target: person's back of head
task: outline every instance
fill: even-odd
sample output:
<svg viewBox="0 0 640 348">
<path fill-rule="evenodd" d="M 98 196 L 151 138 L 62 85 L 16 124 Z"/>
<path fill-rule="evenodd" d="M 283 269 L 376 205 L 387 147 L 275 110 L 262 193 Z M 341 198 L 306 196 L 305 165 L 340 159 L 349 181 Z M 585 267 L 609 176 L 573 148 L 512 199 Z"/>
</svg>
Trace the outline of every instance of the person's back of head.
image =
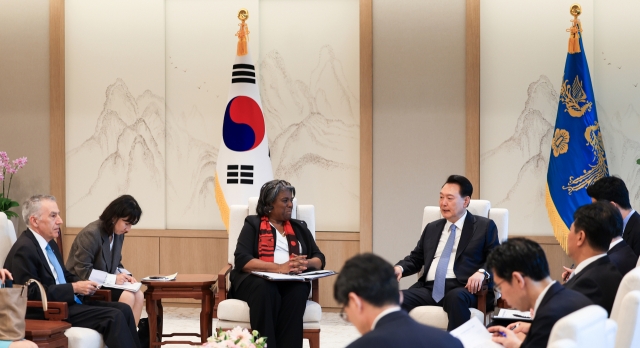
<svg viewBox="0 0 640 348">
<path fill-rule="evenodd" d="M 334 285 L 334 297 L 337 302 L 342 305 L 348 304 L 349 300 L 349 293 L 353 293 L 372 305 L 376 307 L 382 307 L 388 305 L 399 305 L 399 286 L 394 271 L 393 266 L 380 257 L 370 253 L 365 253 L 353 257 L 347 261 L 341 270 Z"/>
<path fill-rule="evenodd" d="M 623 223 L 621 214 L 614 206 L 607 201 L 597 201 L 597 202 L 579 207 L 574 214 L 574 232 L 584 231 L 587 242 L 592 249 L 603 252 L 608 250 L 612 239 L 616 237 L 621 236 Z"/>
<path fill-rule="evenodd" d="M 506 242 L 494 248 L 488 257 L 487 262 L 487 268 L 493 271 L 495 275 L 507 281 L 511 281 L 513 273 L 517 272 L 535 281 L 540 281 L 550 276 L 549 267 L 544 251 L 538 243 L 524 238 L 509 238 Z"/>
<path fill-rule="evenodd" d="M 597 201 L 604 200 L 615 203 L 623 209 L 627 210 L 631 208 L 628 190 L 623 180 L 618 177 L 610 176 L 608 177 L 604 177 L 598 180 L 588 187 L 587 188 L 587 193 L 589 196 Z"/>
</svg>

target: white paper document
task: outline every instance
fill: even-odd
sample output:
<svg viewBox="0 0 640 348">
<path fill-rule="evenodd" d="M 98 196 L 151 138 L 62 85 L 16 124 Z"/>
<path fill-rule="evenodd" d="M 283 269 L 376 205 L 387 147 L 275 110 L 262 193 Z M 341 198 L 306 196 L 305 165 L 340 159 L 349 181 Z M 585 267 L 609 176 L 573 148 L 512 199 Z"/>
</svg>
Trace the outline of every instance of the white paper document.
<svg viewBox="0 0 640 348">
<path fill-rule="evenodd" d="M 149 276 L 142 279 L 144 281 L 172 281 L 176 279 L 178 273 L 174 273 L 174 274 L 166 276 Z"/>
<path fill-rule="evenodd" d="M 482 324 L 476 317 L 472 317 L 470 320 L 450 332 L 451 335 L 459 339 L 465 348 L 482 348 L 489 347 L 500 348 L 504 346 L 492 341 L 492 335 Z"/>
<path fill-rule="evenodd" d="M 333 271 L 329 270 L 321 270 L 317 271 L 314 271 L 297 274 L 296 275 L 275 273 L 269 272 L 260 272 L 254 271 L 250 273 L 266 279 L 274 281 L 310 281 L 315 279 L 321 278 L 337 274 Z"/>
<path fill-rule="evenodd" d="M 102 287 L 105 288 L 109 288 L 120 289 L 129 291 L 133 292 L 137 292 L 140 288 L 142 284 L 143 283 L 132 283 L 126 282 L 123 284 L 103 284 Z"/>
<path fill-rule="evenodd" d="M 531 315 L 529 311 L 521 311 L 513 309 L 500 309 L 498 315 L 494 316 L 494 319 L 505 319 L 525 321 L 532 321 Z"/>
</svg>

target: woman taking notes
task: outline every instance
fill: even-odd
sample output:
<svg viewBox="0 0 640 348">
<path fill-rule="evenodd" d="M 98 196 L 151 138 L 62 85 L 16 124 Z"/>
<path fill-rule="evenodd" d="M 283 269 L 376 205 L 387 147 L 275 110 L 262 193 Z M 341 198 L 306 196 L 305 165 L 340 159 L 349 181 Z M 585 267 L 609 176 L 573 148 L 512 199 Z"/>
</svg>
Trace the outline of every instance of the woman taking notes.
<svg viewBox="0 0 640 348">
<path fill-rule="evenodd" d="M 140 219 L 142 212 L 136 200 L 131 195 L 123 195 L 111 202 L 97 220 L 91 223 L 80 231 L 73 243 L 65 266 L 72 273 L 83 279 L 93 280 L 99 283 L 112 284 L 136 283 L 138 281 L 122 266 L 122 248 L 125 235 Z M 141 291 L 133 292 L 117 289 L 110 289 L 112 300 L 128 304 L 132 309 L 137 325 L 140 318 L 143 304 L 143 295 Z"/>
<path fill-rule="evenodd" d="M 295 188 L 283 180 L 272 180 L 262 186 L 256 209 L 257 215 L 247 216 L 239 236 L 235 252 L 235 265 L 230 275 L 231 284 L 230 297 L 247 302 L 250 309 L 250 320 L 251 328 L 258 331 L 261 336 L 266 336 L 269 348 L 283 347 L 288 348 L 302 347 L 303 318 L 310 289 L 310 283 L 304 282 L 271 281 L 249 274 L 253 271 L 262 271 L 280 273 L 299 273 L 308 270 L 325 268 L 325 260 L 305 222 L 291 218 Z"/>
</svg>

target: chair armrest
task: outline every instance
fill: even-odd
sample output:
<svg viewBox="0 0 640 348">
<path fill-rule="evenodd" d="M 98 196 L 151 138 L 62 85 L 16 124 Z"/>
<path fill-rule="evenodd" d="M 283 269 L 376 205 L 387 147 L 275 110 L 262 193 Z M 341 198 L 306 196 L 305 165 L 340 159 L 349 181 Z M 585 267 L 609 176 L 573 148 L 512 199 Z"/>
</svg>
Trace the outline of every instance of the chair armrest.
<svg viewBox="0 0 640 348">
<path fill-rule="evenodd" d="M 475 294 L 478 298 L 478 304 L 477 309 L 486 315 L 486 303 L 488 291 L 488 280 L 485 279 L 482 284 L 482 285 L 481 289 L 477 292 Z"/>
<path fill-rule="evenodd" d="M 311 283 L 312 287 L 312 291 L 311 296 L 312 301 L 319 303 L 319 279 L 313 279 Z"/>
<path fill-rule="evenodd" d="M 59 302 L 47 301 L 48 310 L 44 312 L 45 319 L 59 321 L 67 319 L 69 314 L 68 309 L 68 304 L 65 302 Z M 42 309 L 42 301 L 27 301 L 27 308 L 37 308 Z"/>
<path fill-rule="evenodd" d="M 88 297 L 90 300 L 99 301 L 111 302 L 111 291 L 107 289 L 97 289 L 94 294 Z"/>
<path fill-rule="evenodd" d="M 232 269 L 234 267 L 230 264 L 227 264 L 219 271 L 218 275 L 218 279 L 216 283 L 216 293 L 214 297 L 214 305 L 212 313 L 212 318 L 217 318 L 217 310 L 219 303 L 227 299 L 227 291 L 228 293 L 226 278 Z"/>
</svg>

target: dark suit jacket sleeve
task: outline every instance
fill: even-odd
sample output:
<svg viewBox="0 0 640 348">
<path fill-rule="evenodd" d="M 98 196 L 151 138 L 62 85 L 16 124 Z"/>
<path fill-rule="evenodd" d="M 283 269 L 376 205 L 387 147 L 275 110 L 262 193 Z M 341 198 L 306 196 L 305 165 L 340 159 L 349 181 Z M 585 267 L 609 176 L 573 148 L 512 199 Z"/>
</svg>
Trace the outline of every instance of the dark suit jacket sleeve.
<svg viewBox="0 0 640 348">
<path fill-rule="evenodd" d="M 631 216 L 623 233 L 623 238 L 625 241 L 632 249 L 636 255 L 640 256 L 640 214 L 636 211 Z"/>
<path fill-rule="evenodd" d="M 410 254 L 396 264 L 397 265 L 403 267 L 403 277 L 409 276 L 418 272 L 425 264 L 424 256 L 425 254 L 424 246 L 427 230 L 432 226 L 433 222 L 426 225 L 419 240 L 418 241 L 416 246 L 410 253 Z"/>
<path fill-rule="evenodd" d="M 47 265 L 42 265 L 41 261 L 36 249 L 36 245 L 28 245 L 28 243 L 22 243 L 15 252 L 11 261 L 11 269 L 12 275 L 16 284 L 24 284 L 30 279 L 40 280 L 47 294 L 47 299 L 51 301 L 66 302 L 70 304 L 74 303 L 74 292 L 71 282 L 78 279 L 70 273 L 62 266 L 68 284 L 48 284 L 42 280 L 41 273 L 47 271 L 41 267 L 50 267 Z M 28 300 L 41 300 L 40 291 L 36 284 L 32 284 L 28 290 Z M 53 252 L 58 256 L 57 247 Z M 61 265 L 62 265 L 61 258 L 57 257 Z"/>
<path fill-rule="evenodd" d="M 494 248 L 500 245 L 498 234 L 497 226 L 493 220 L 489 220 L 489 222 L 487 226 L 487 230 L 485 236 L 486 240 L 485 241 L 484 253 L 485 267 L 482 267 L 486 270 L 486 261 L 489 255 Z M 490 274 L 493 270 L 487 270 Z"/>
<path fill-rule="evenodd" d="M 578 292 L 584 295 L 591 300 L 594 304 L 603 304 L 603 294 L 598 284 L 593 278 L 589 277 L 581 277 L 576 279 L 572 283 L 572 280 L 564 284 L 565 288 L 573 290 Z"/>
<path fill-rule="evenodd" d="M 254 247 L 257 242 L 257 238 L 259 231 L 259 225 L 255 227 L 250 218 L 253 216 L 248 216 L 245 220 L 243 227 L 238 238 L 234 254 L 235 262 L 235 269 L 242 270 L 248 262 L 257 257 L 257 255 L 254 256 Z"/>
</svg>

